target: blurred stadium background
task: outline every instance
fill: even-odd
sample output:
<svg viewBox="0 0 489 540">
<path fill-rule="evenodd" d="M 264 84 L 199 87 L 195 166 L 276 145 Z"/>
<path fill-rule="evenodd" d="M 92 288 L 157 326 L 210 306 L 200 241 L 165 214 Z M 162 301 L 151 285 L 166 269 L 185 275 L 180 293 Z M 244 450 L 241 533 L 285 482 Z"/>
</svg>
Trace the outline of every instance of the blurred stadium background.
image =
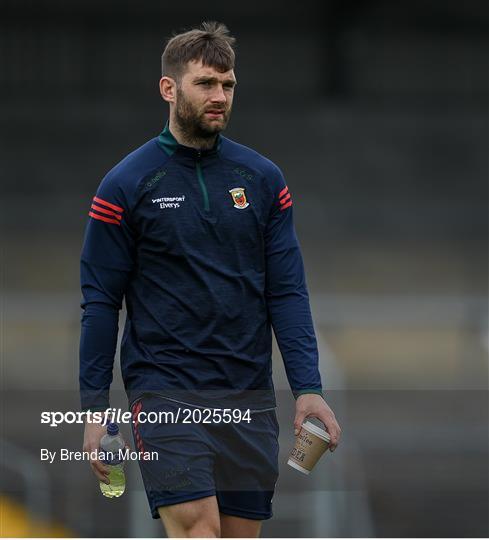
<svg viewBox="0 0 489 540">
<path fill-rule="evenodd" d="M 324 536 L 488 536 L 488 279 L 488 3 L 484 0 L 416 0 L 392 2 L 385 0 L 306 0 L 291 4 L 274 1 L 161 2 L 118 0 L 0 0 L 1 189 L 1 463 L 0 528 L 2 536 L 161 536 L 161 525 L 150 519 L 136 464 L 128 465 L 128 493 L 118 501 L 103 501 L 86 463 L 46 465 L 39 460 L 40 447 L 82 449 L 81 426 L 51 428 L 40 425 L 40 410 L 78 409 L 77 378 L 79 319 L 78 259 L 90 200 L 102 176 L 125 154 L 159 132 L 168 115 L 157 89 L 163 44 L 172 33 L 211 19 L 225 22 L 239 41 L 236 71 L 239 83 L 229 135 L 267 155 L 281 166 L 294 197 L 296 226 L 303 249 L 315 321 L 321 348 L 321 368 L 330 403 L 344 428 L 343 443 L 307 480 L 284 464 L 292 439 L 292 404 L 278 353 L 274 358 L 281 429 L 281 475 L 274 500 L 275 518 L 263 526 L 263 537 Z M 126 406 L 118 373 L 114 385 L 114 405 Z"/>
</svg>

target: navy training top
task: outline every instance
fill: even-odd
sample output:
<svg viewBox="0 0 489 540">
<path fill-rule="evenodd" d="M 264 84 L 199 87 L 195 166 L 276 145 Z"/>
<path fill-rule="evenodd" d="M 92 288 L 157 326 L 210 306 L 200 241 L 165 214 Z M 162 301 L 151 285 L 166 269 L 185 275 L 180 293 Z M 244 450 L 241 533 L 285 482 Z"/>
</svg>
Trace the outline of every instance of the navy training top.
<svg viewBox="0 0 489 540">
<path fill-rule="evenodd" d="M 292 198 L 279 167 L 255 151 L 220 135 L 213 149 L 199 150 L 180 145 L 172 135 L 167 124 L 162 133 L 131 153 L 110 171 L 102 181 L 91 204 L 81 257 L 82 317 L 79 378 L 82 408 L 95 410 L 109 408 L 109 395 L 118 331 L 118 313 L 125 295 L 127 314 L 121 345 L 121 366 L 124 383 L 130 403 L 148 391 L 193 404 L 216 407 L 241 406 L 258 410 L 275 406 L 272 376 L 272 325 L 283 358 L 289 383 L 295 397 L 303 393 L 321 393 L 317 346 L 310 309 L 302 258 L 293 223 Z"/>
</svg>

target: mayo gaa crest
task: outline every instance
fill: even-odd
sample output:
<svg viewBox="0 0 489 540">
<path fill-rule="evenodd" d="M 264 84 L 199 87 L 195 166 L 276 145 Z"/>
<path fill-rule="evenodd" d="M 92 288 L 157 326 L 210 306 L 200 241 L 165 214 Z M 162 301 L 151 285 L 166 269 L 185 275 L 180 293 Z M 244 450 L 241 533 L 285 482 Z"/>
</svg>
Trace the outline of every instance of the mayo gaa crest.
<svg viewBox="0 0 489 540">
<path fill-rule="evenodd" d="M 234 207 L 239 209 L 243 209 L 250 205 L 247 201 L 245 193 L 245 188 L 239 187 L 237 187 L 230 190 L 229 191 L 230 194 L 234 203 Z"/>
</svg>

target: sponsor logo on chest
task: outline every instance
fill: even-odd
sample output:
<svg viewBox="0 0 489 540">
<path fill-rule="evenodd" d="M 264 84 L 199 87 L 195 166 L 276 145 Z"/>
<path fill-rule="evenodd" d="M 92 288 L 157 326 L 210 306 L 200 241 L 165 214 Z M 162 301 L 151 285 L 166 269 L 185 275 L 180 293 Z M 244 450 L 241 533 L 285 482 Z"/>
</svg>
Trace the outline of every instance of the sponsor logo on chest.
<svg viewBox="0 0 489 540">
<path fill-rule="evenodd" d="M 186 196 L 182 194 L 177 196 L 166 196 L 151 199 L 152 204 L 157 204 L 160 209 L 176 209 L 181 207 L 186 200 Z M 237 187 L 229 190 L 228 189 L 234 208 L 241 209 L 246 209 L 249 205 L 245 191 L 245 188 L 241 187 Z"/>
<path fill-rule="evenodd" d="M 181 195 L 179 196 L 172 196 L 156 198 L 152 199 L 152 204 L 158 204 L 160 209 L 175 209 L 180 207 L 185 201 L 185 195 Z"/>
</svg>

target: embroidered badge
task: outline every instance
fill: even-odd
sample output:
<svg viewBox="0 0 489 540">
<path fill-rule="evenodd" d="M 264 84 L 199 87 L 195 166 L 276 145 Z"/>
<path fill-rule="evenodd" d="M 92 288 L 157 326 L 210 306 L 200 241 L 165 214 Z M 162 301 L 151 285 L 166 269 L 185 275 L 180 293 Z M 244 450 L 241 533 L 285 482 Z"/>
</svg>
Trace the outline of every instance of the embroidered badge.
<svg viewBox="0 0 489 540">
<path fill-rule="evenodd" d="M 242 209 L 246 208 L 249 204 L 246 199 L 245 188 L 237 187 L 230 190 L 229 191 L 233 200 L 235 208 Z"/>
</svg>

